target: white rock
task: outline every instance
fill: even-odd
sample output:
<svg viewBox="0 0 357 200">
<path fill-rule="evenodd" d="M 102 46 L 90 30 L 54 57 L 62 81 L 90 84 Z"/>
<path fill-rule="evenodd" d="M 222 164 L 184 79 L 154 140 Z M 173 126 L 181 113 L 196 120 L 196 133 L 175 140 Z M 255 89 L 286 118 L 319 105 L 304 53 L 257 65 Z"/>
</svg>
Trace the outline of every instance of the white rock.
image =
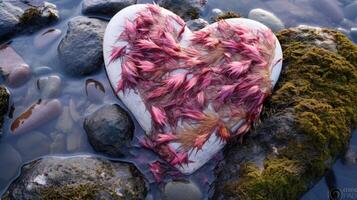
<svg viewBox="0 0 357 200">
<path fill-rule="evenodd" d="M 284 29 L 284 25 L 282 21 L 276 16 L 272 13 L 268 11 L 258 8 L 256 9 L 254 9 L 249 12 L 248 17 L 250 19 L 258 21 L 262 23 L 270 28 L 275 32 L 279 31 L 283 29 Z"/>
<path fill-rule="evenodd" d="M 144 4 L 137 4 L 123 9 L 112 18 L 107 27 L 104 38 L 103 50 L 107 73 L 112 86 L 116 89 L 117 84 L 121 77 L 121 67 L 120 69 L 121 60 L 117 60 L 113 62 L 110 62 L 110 54 L 113 46 L 123 46 L 128 43 L 117 40 L 117 36 L 123 31 L 124 24 L 126 18 L 135 19 L 137 13 L 146 8 Z M 205 143 L 202 149 L 196 153 L 196 151 L 190 151 L 194 152 L 189 155 L 189 160 L 194 161 L 186 165 L 176 166 L 175 167 L 185 174 L 190 174 L 198 169 L 208 161 L 220 150 L 224 147 L 225 143 L 216 138 L 215 134 L 212 134 L 211 138 Z M 118 96 L 135 117 L 146 133 L 150 133 L 152 126 L 152 118 L 142 99 L 137 93 L 132 90 L 126 91 L 125 96 L 122 92 L 118 92 Z M 275 55 L 273 63 L 277 63 L 272 72 L 271 78 L 274 86 L 277 81 L 282 67 L 282 52 L 280 44 L 277 39 L 276 46 Z M 233 25 L 241 25 L 243 24 L 254 30 L 261 29 L 267 29 L 267 27 L 260 23 L 249 19 L 239 18 L 234 19 L 228 19 L 227 22 Z M 186 27 L 181 42 L 181 46 L 188 46 L 192 35 L 192 32 Z M 165 9 L 162 9 L 162 14 L 174 16 L 175 14 Z M 179 148 L 179 144 L 175 143 L 171 143 L 170 146 L 176 150 Z M 205 29 L 217 27 L 217 22 L 206 27 Z M 237 122 L 238 127 L 243 122 Z"/>
</svg>

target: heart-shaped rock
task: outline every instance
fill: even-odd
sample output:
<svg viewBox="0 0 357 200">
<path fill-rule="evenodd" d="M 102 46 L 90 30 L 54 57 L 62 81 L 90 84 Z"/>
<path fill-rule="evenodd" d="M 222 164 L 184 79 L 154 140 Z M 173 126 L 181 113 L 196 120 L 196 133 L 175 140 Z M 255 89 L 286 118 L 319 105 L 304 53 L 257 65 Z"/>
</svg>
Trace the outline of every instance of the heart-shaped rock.
<svg viewBox="0 0 357 200">
<path fill-rule="evenodd" d="M 282 65 L 282 53 L 280 44 L 270 29 L 258 22 L 243 18 L 229 19 L 212 24 L 200 31 L 192 32 L 187 28 L 184 21 L 172 12 L 154 5 L 137 4 L 123 9 L 113 17 L 107 27 L 104 38 L 104 56 L 107 73 L 113 87 L 122 101 L 132 113 L 149 137 L 142 144 L 155 150 L 162 158 L 185 174 L 191 174 L 212 158 L 219 150 L 223 148 L 229 138 L 246 133 L 254 121 L 258 118 L 263 106 L 263 102 L 267 98 L 278 79 Z"/>
</svg>

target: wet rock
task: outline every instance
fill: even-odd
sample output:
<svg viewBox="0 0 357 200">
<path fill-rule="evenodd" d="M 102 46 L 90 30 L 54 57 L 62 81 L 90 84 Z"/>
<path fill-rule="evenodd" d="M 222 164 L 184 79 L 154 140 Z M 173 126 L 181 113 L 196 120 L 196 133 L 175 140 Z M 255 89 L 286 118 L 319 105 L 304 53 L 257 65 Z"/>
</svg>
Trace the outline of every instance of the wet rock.
<svg viewBox="0 0 357 200">
<path fill-rule="evenodd" d="M 36 48 L 42 49 L 49 46 L 49 45 L 57 40 L 61 35 L 61 30 L 57 29 L 56 29 L 50 28 L 52 29 L 48 29 L 38 35 L 34 38 L 34 44 Z"/>
<path fill-rule="evenodd" d="M 24 200 L 31 199 L 103 199 L 107 200 L 116 199 L 144 199 L 146 194 L 146 187 L 144 179 L 134 165 L 122 162 L 111 162 L 104 159 L 86 156 L 79 157 L 50 157 L 35 161 L 23 167 L 20 177 L 12 183 L 5 194 L 10 199 Z"/>
<path fill-rule="evenodd" d="M 272 13 L 262 9 L 258 8 L 259 9 L 254 9 L 249 12 L 248 17 L 250 19 L 252 19 L 260 22 L 272 29 L 275 32 L 279 31 L 283 29 L 284 29 L 284 25 L 282 21 L 276 16 Z"/>
<path fill-rule="evenodd" d="M 68 28 L 66 36 L 62 39 L 58 47 L 58 51 L 59 57 L 63 63 L 64 70 L 70 74 L 75 75 L 84 75 L 89 74 L 97 70 L 102 67 L 104 63 L 103 59 L 102 44 L 104 33 L 107 23 L 103 21 L 86 17 L 81 16 L 71 19 L 68 24 Z"/>
<path fill-rule="evenodd" d="M 40 4 L 33 6 L 28 5 L 22 2 L 14 1 L 0 1 L 0 37 L 5 36 L 0 39 L 7 39 L 4 37 L 10 36 L 11 34 L 26 33 L 32 32 L 49 24 L 58 19 L 59 17 L 58 11 L 55 5 L 47 2 L 43 2 Z"/>
<path fill-rule="evenodd" d="M 213 18 L 223 14 L 225 13 L 220 9 L 216 8 L 211 10 L 213 11 L 212 12 L 213 16 L 212 15 Z"/>
<path fill-rule="evenodd" d="M 86 80 L 86 92 L 88 100 L 89 100 L 94 103 L 99 103 L 103 102 L 103 101 L 105 94 L 105 89 L 103 85 L 100 82 L 93 79 L 90 79 Z"/>
<path fill-rule="evenodd" d="M 62 109 L 62 105 L 60 101 L 56 99 L 52 99 L 54 100 L 40 100 L 31 106 L 24 112 L 13 121 L 10 128 L 13 134 L 20 134 L 25 133 L 34 129 L 42 125 L 47 123 L 56 118 L 61 114 Z"/>
<path fill-rule="evenodd" d="M 74 125 L 74 122 L 71 116 L 69 107 L 64 105 L 62 113 L 59 117 L 57 121 L 56 126 L 55 126 L 57 130 L 63 133 L 70 133 Z"/>
<path fill-rule="evenodd" d="M 195 31 L 199 30 L 209 25 L 209 23 L 205 20 L 201 18 L 197 19 L 191 20 L 187 22 L 187 26 L 191 29 L 189 30 Z"/>
<path fill-rule="evenodd" d="M 56 5 L 48 2 L 43 2 L 43 3 L 37 6 L 30 6 L 24 10 L 24 13 L 20 16 L 19 21 L 20 19 L 20 25 L 29 32 L 32 32 L 37 29 L 45 26 L 59 19 L 59 13 L 57 9 Z"/>
<path fill-rule="evenodd" d="M 18 16 L 22 14 L 22 9 L 11 4 L 10 3 L 1 1 L 0 4 L 0 37 L 5 36 L 15 31 L 17 24 L 18 26 L 19 20 Z"/>
<path fill-rule="evenodd" d="M 43 99 L 54 98 L 59 96 L 61 91 L 61 84 L 62 82 L 60 77 L 55 75 L 52 76 L 44 77 L 43 77 L 37 80 L 37 86 L 41 93 L 41 96 Z"/>
<path fill-rule="evenodd" d="M 200 14 L 201 8 L 203 8 L 204 3 L 203 2 L 205 1 L 189 0 L 161 0 L 157 1 L 158 4 L 159 5 L 175 13 L 180 16 L 180 17 L 186 21 L 199 18 Z"/>
<path fill-rule="evenodd" d="M 28 81 L 30 79 L 31 75 L 31 71 L 29 67 L 25 62 L 20 55 L 18 55 L 14 49 L 11 46 L 5 45 L 1 46 L 0 47 L 0 69 L 1 73 L 0 74 L 5 78 L 6 84 L 10 86 L 11 87 L 18 87 L 22 85 Z"/>
<path fill-rule="evenodd" d="M 0 137 L 2 134 L 2 129 L 4 120 L 4 116 L 7 114 L 9 106 L 9 102 L 10 96 L 8 91 L 5 87 L 1 86 L 0 87 Z"/>
<path fill-rule="evenodd" d="M 132 139 L 133 135 L 133 123 L 127 112 L 122 109 L 118 105 L 114 104 L 115 105 L 106 105 L 102 107 L 92 114 L 85 119 L 84 124 L 84 128 L 87 133 L 90 142 L 93 147 L 96 151 L 104 153 L 114 157 L 123 155 L 122 151 L 124 147 L 128 145 Z"/>
<path fill-rule="evenodd" d="M 40 132 L 32 132 L 27 134 L 21 135 L 16 144 L 16 147 L 24 158 L 24 160 L 31 160 L 35 158 L 49 154 L 51 141 L 49 137 Z"/>
<path fill-rule="evenodd" d="M 61 133 L 57 133 L 54 137 L 53 142 L 50 146 L 50 153 L 53 154 L 58 154 L 65 153 L 66 151 L 66 139 L 65 135 Z"/>
<path fill-rule="evenodd" d="M 213 199 L 258 199 L 262 197 L 266 199 L 298 199 L 331 168 L 334 161 L 346 148 L 351 135 L 351 127 L 355 127 L 357 120 L 357 100 L 354 96 L 357 91 L 357 47 L 340 32 L 332 30 L 302 26 L 301 27 L 285 30 L 277 34 L 283 49 L 284 57 L 284 64 L 279 81 L 270 99 L 266 104 L 259 125 L 243 138 L 243 142 L 238 145 L 234 142 L 226 148 L 224 161 L 217 168 L 217 177 L 215 192 Z M 321 42 L 325 40 L 333 40 L 335 44 Z M 339 112 L 343 110 L 347 112 Z"/>
<path fill-rule="evenodd" d="M 194 183 L 187 181 L 174 181 L 170 182 L 165 185 L 162 199 L 165 200 L 179 200 L 183 199 L 188 200 L 201 200 L 202 198 L 202 194 L 200 190 Z"/>
<path fill-rule="evenodd" d="M 137 3 L 137 0 L 84 0 L 82 6 L 82 13 L 85 14 L 97 14 L 104 15 L 108 17 L 112 17 L 113 16 L 122 9 L 129 6 Z"/>
<path fill-rule="evenodd" d="M 344 11 L 345 17 L 351 20 L 353 20 L 357 19 L 357 11 L 356 13 L 357 7 L 357 1 L 355 1 L 351 3 L 344 8 Z"/>
<path fill-rule="evenodd" d="M 0 180 L 5 181 L 7 181 L 14 177 L 18 172 L 22 163 L 22 159 L 20 154 L 10 145 L 5 143 L 1 143 L 0 146 Z"/>
</svg>

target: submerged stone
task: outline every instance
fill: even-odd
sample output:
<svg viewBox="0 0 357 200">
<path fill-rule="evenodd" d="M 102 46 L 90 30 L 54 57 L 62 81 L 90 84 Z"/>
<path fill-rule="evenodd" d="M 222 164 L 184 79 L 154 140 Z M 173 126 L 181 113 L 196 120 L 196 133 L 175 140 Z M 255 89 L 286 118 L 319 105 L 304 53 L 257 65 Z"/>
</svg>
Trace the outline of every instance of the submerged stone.
<svg viewBox="0 0 357 200">
<path fill-rule="evenodd" d="M 52 75 L 52 76 L 45 77 L 41 77 L 41 78 L 37 80 L 37 86 L 41 93 L 41 97 L 45 99 L 58 97 L 60 95 L 61 91 L 61 89 L 62 81 L 60 77 L 56 75 Z"/>
<path fill-rule="evenodd" d="M 94 103 L 99 103 L 103 102 L 103 101 L 105 94 L 105 89 L 102 83 L 93 79 L 87 79 L 86 82 L 85 88 L 88 100 L 89 100 Z"/>
<path fill-rule="evenodd" d="M 99 69 L 103 66 L 103 55 L 102 45 L 104 33 L 107 23 L 103 21 L 86 17 L 81 16 L 71 19 L 68 24 L 68 29 L 65 37 L 61 41 L 58 47 L 58 51 L 59 57 L 63 63 L 64 70 L 70 74 L 75 75 L 84 75 L 89 74 Z"/>
<path fill-rule="evenodd" d="M 89 141 L 95 150 L 115 157 L 123 155 L 123 148 L 127 147 L 131 141 L 133 137 L 133 132 L 134 126 L 129 114 L 117 105 L 113 104 L 114 105 L 106 105 L 102 107 L 86 118 L 84 122 L 84 128 L 87 133 Z"/>
<path fill-rule="evenodd" d="M 284 59 L 285 64 L 275 91 L 265 107 L 260 124 L 245 137 L 242 145 L 233 145 L 225 152 L 225 160 L 217 169 L 218 177 L 214 199 L 299 199 L 332 165 L 337 156 L 345 150 L 351 135 L 351 127 L 357 125 L 357 47 L 342 34 L 333 30 L 301 26 L 301 27 L 285 30 L 279 33 L 278 37 L 283 47 Z"/>
<path fill-rule="evenodd" d="M 5 45 L 1 46 L 0 47 L 0 74 L 4 77 L 5 81 L 5 83 L 11 87 L 18 87 L 24 84 L 29 80 L 31 76 L 31 72 L 30 68 L 20 55 L 18 55 L 14 49 L 11 46 Z"/>
<path fill-rule="evenodd" d="M 165 185 L 164 190 L 162 197 L 163 200 L 183 200 L 181 199 L 190 200 L 201 200 L 202 198 L 202 194 L 199 188 L 193 183 L 189 181 L 171 181 L 173 182 L 169 182 Z"/>
<path fill-rule="evenodd" d="M 47 123 L 52 120 L 58 117 L 61 113 L 62 109 L 62 105 L 60 101 L 56 99 L 52 99 L 54 100 L 40 100 L 34 104 L 32 105 L 24 112 L 13 121 L 10 128 L 13 134 L 20 134 L 28 132 L 42 125 Z"/>
<path fill-rule="evenodd" d="M 276 16 L 272 13 L 262 9 L 258 8 L 259 9 L 254 9 L 249 12 L 248 18 L 251 19 L 258 21 L 262 23 L 270 28 L 275 32 L 282 30 L 284 27 L 284 25 L 282 21 Z"/>
<path fill-rule="evenodd" d="M 34 44 L 36 48 L 42 49 L 48 46 L 55 41 L 60 37 L 62 32 L 58 29 L 56 29 L 50 28 L 52 29 L 48 29 L 43 32 L 35 37 L 34 40 Z"/>
<path fill-rule="evenodd" d="M 110 17 L 114 16 L 117 12 L 126 7 L 137 3 L 137 0 L 84 0 L 82 4 L 82 13 L 87 14 L 96 14 L 103 15 L 109 17 Z"/>
<path fill-rule="evenodd" d="M 24 166 L 21 173 L 20 177 L 15 180 L 6 191 L 5 196 L 10 199 L 24 200 L 31 199 L 96 199 L 144 199 L 146 194 L 146 187 L 144 179 L 134 165 L 123 162 L 112 162 L 104 159 L 87 156 L 78 156 L 74 157 L 49 157 L 34 161 Z"/>
</svg>

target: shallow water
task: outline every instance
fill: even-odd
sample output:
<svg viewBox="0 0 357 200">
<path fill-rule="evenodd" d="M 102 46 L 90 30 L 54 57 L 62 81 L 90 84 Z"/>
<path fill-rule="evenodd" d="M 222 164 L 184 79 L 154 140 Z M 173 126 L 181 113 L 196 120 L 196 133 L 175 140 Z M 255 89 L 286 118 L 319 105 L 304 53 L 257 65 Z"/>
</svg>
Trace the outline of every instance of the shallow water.
<svg viewBox="0 0 357 200">
<path fill-rule="evenodd" d="M 71 77 L 62 71 L 60 62 L 57 53 L 57 47 L 67 28 L 67 22 L 70 18 L 81 15 L 80 1 L 66 0 L 48 0 L 57 5 L 61 18 L 58 23 L 29 35 L 16 37 L 11 40 L 11 45 L 33 70 L 43 66 L 49 66 L 53 71 L 45 75 L 33 75 L 30 81 L 22 87 L 15 89 L 10 89 L 11 95 L 11 104 L 14 109 L 12 118 L 8 117 L 5 121 L 4 133 L 0 140 L 0 146 L 10 145 L 21 154 L 21 162 L 13 162 L 4 169 L 0 169 L 0 195 L 8 185 L 18 174 L 20 167 L 24 164 L 39 157 L 53 154 L 57 155 L 72 155 L 84 153 L 89 154 L 96 154 L 88 142 L 82 126 L 84 117 L 94 111 L 102 105 L 115 103 L 121 104 L 114 94 L 103 69 L 89 76 L 81 77 Z M 202 16 L 208 20 L 212 14 L 211 10 L 216 7 L 226 11 L 237 11 L 245 17 L 252 8 L 263 8 L 273 12 L 284 21 L 287 27 L 306 24 L 348 29 L 352 26 L 357 27 L 356 23 L 345 20 L 338 24 L 335 19 L 339 17 L 339 7 L 328 5 L 317 8 L 318 3 L 334 2 L 334 0 L 260 0 L 225 0 L 217 1 L 211 0 L 202 12 Z M 62 90 L 59 99 L 64 107 L 68 107 L 74 120 L 69 122 L 56 119 L 37 129 L 23 134 L 14 135 L 9 131 L 12 121 L 41 98 L 36 83 L 39 78 L 47 75 L 59 75 L 62 80 Z M 151 161 L 159 159 L 154 153 L 141 149 L 138 144 L 138 139 L 144 135 L 142 130 L 135 121 L 135 137 L 132 148 L 130 148 L 122 160 L 134 162 L 150 182 L 150 193 L 147 199 L 159 199 L 161 187 L 155 183 L 147 165 Z M 217 162 L 223 157 L 220 152 L 216 157 L 192 175 L 180 178 L 193 181 L 200 189 L 205 199 L 212 193 L 211 184 L 214 180 L 213 170 Z M 357 188 L 357 177 L 352 177 L 351 174 L 356 174 L 357 165 L 348 165 L 340 160 L 334 166 L 334 172 L 338 187 L 345 187 Z M 45 50 L 39 50 L 34 47 L 34 38 L 49 28 L 56 28 L 62 30 L 62 35 Z M 102 84 L 105 91 L 104 100 L 100 103 L 92 103 L 88 100 L 85 87 L 88 79 L 96 80 Z M 310 192 L 301 199 L 326 199 L 328 188 L 324 177 Z M 53 143 L 54 139 L 63 136 L 68 143 L 54 153 L 49 150 L 49 143 Z M 13 159 L 16 155 L 15 151 L 10 151 L 6 158 Z M 357 138 L 356 134 L 351 141 L 351 145 L 357 145 Z M 295 10 L 291 13 L 287 8 Z M 152 2 L 144 0 L 140 2 Z"/>
</svg>

